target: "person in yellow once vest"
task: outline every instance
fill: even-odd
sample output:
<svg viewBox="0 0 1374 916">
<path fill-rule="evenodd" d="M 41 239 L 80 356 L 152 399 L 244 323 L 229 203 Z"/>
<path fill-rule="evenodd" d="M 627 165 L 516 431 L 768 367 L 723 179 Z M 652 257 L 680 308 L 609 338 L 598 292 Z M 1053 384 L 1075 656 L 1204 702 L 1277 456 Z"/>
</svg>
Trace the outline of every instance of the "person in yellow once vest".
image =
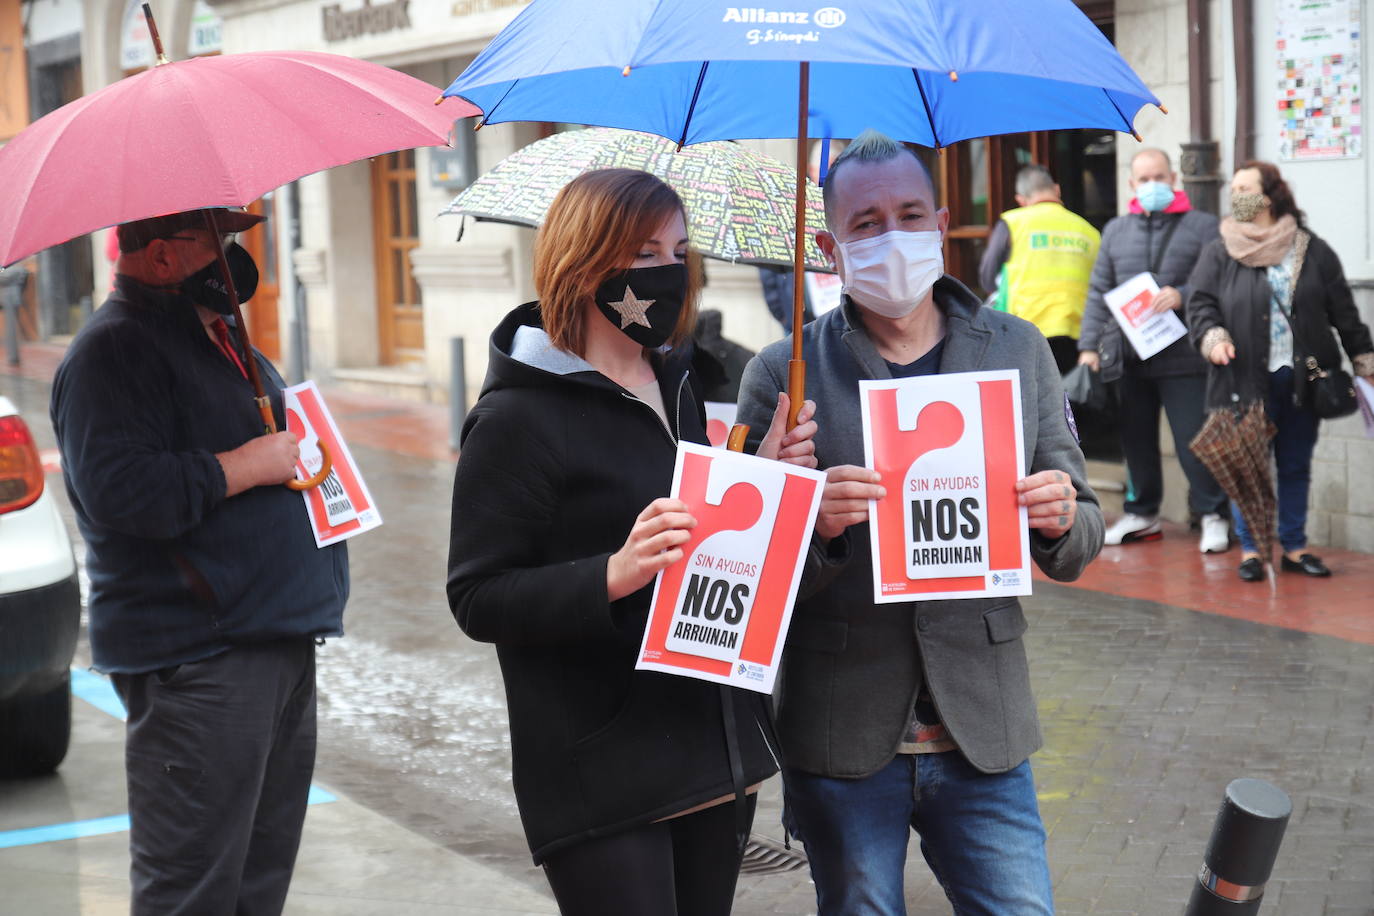
<svg viewBox="0 0 1374 916">
<path fill-rule="evenodd" d="M 1100 244 L 1100 234 L 1091 224 L 1062 205 L 1060 188 L 1045 166 L 1029 165 L 1019 171 L 1015 183 L 1017 208 L 1003 213 L 988 242 L 988 247 L 980 263 L 979 279 L 985 289 L 997 289 L 996 307 L 1034 323 L 1049 341 L 1061 375 L 1077 363 L 1077 342 L 1091 275 Z"/>
</svg>

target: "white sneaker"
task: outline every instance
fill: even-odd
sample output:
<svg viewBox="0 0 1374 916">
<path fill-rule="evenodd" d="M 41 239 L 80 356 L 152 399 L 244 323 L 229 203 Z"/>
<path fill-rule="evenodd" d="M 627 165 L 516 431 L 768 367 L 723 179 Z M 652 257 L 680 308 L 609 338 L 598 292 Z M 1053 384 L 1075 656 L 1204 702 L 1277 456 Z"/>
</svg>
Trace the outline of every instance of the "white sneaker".
<svg viewBox="0 0 1374 916">
<path fill-rule="evenodd" d="M 1157 516 L 1144 516 L 1127 513 L 1106 530 L 1104 544 L 1111 546 L 1142 540 L 1153 540 L 1162 537 L 1162 530 Z"/>
<path fill-rule="evenodd" d="M 1223 553 L 1229 549 L 1229 521 L 1217 512 L 1201 516 L 1201 535 L 1199 543 L 1199 550 L 1203 553 Z"/>
</svg>

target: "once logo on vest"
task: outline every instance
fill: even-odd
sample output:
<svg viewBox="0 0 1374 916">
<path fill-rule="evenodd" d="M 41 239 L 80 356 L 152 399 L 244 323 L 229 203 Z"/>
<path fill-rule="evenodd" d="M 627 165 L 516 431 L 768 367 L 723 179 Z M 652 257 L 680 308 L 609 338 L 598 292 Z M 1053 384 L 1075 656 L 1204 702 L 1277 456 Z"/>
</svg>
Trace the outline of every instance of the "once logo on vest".
<svg viewBox="0 0 1374 916">
<path fill-rule="evenodd" d="M 1091 242 L 1083 235 L 1075 233 L 1035 232 L 1030 235 L 1030 247 L 1034 250 L 1046 250 L 1075 251 L 1086 254 L 1091 248 Z"/>
</svg>

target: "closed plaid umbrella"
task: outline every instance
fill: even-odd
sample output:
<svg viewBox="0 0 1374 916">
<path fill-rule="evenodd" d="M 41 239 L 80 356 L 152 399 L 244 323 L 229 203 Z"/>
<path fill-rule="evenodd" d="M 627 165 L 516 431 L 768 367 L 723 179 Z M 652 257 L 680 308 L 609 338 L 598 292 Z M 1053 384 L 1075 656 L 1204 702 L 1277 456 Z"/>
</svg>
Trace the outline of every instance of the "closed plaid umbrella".
<svg viewBox="0 0 1374 916">
<path fill-rule="evenodd" d="M 1256 402 L 1244 407 L 1227 407 L 1211 412 L 1201 429 L 1190 444 L 1190 449 L 1213 475 L 1241 514 L 1259 551 L 1262 561 L 1269 569 L 1272 583 L 1272 553 L 1276 512 L 1276 500 L 1270 466 L 1270 443 L 1277 431 L 1260 402 Z"/>
</svg>

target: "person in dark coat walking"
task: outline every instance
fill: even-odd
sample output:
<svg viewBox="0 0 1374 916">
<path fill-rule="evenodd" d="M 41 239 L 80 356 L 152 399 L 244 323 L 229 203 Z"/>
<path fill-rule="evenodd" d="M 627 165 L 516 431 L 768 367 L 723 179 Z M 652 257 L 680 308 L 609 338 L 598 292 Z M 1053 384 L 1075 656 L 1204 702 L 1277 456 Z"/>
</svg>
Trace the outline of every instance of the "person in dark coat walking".
<svg viewBox="0 0 1374 916">
<path fill-rule="evenodd" d="M 484 391 L 464 426 L 454 488 L 448 595 L 456 622 L 473 639 L 495 643 L 506 686 L 517 804 L 535 863 L 542 865 L 564 914 L 728 914 L 758 785 L 778 770 L 776 744 L 766 696 L 695 679 L 633 669 L 657 572 L 679 560 L 694 520 L 682 502 L 668 499 L 678 440 L 706 443 L 704 412 L 695 396 L 686 351 L 697 308 L 682 204 L 674 191 L 648 173 L 610 168 L 581 175 L 558 193 L 535 243 L 535 284 L 540 300 L 517 308 L 495 329 Z M 759 454 L 813 467 L 814 404 L 804 405 L 801 426 L 783 436 L 788 401 L 783 397 Z"/>
<path fill-rule="evenodd" d="M 1162 406 L 1167 415 L 1180 465 L 1188 481 L 1190 509 L 1201 519 L 1201 552 L 1224 552 L 1230 546 L 1226 495 L 1210 473 L 1187 447 L 1202 425 L 1207 364 L 1183 337 L 1147 360 L 1140 360 L 1106 305 L 1103 295 L 1142 272 L 1151 272 L 1161 290 L 1152 303 L 1155 314 L 1170 310 L 1182 311 L 1189 292 L 1187 279 L 1203 247 L 1218 236 L 1216 216 L 1193 209 L 1186 193 L 1174 190 L 1176 176 L 1165 151 L 1145 148 L 1132 157 L 1130 186 L 1136 193 L 1126 215 L 1112 219 L 1103 230 L 1101 247 L 1093 270 L 1079 342 L 1079 363 L 1101 372 L 1104 382 L 1117 384 L 1119 431 L 1130 484 L 1124 515 L 1107 529 L 1104 543 L 1112 545 L 1161 537 L 1158 513 L 1165 492 L 1159 445 L 1159 417 Z"/>
<path fill-rule="evenodd" d="M 1287 183 L 1273 163 L 1250 161 L 1235 173 L 1231 185 L 1231 216 L 1221 222 L 1221 238 L 1206 247 L 1190 278 L 1192 289 L 1187 308 L 1191 341 L 1211 364 L 1206 399 L 1209 410 L 1261 401 L 1278 430 L 1273 442 L 1277 473 L 1278 537 L 1284 552 L 1281 570 L 1314 576 L 1330 576 L 1330 569 L 1306 548 L 1307 504 L 1319 418 L 1301 399 L 1306 372 L 1302 362 L 1310 355 L 1321 368 L 1338 368 L 1342 358 L 1332 333 L 1335 329 L 1357 375 L 1374 378 L 1374 346 L 1369 329 L 1361 320 L 1339 259 L 1330 246 L 1310 231 Z M 1233 520 L 1244 551 L 1238 574 L 1245 581 L 1263 580 L 1263 563 L 1241 515 L 1233 505 Z"/>
</svg>

